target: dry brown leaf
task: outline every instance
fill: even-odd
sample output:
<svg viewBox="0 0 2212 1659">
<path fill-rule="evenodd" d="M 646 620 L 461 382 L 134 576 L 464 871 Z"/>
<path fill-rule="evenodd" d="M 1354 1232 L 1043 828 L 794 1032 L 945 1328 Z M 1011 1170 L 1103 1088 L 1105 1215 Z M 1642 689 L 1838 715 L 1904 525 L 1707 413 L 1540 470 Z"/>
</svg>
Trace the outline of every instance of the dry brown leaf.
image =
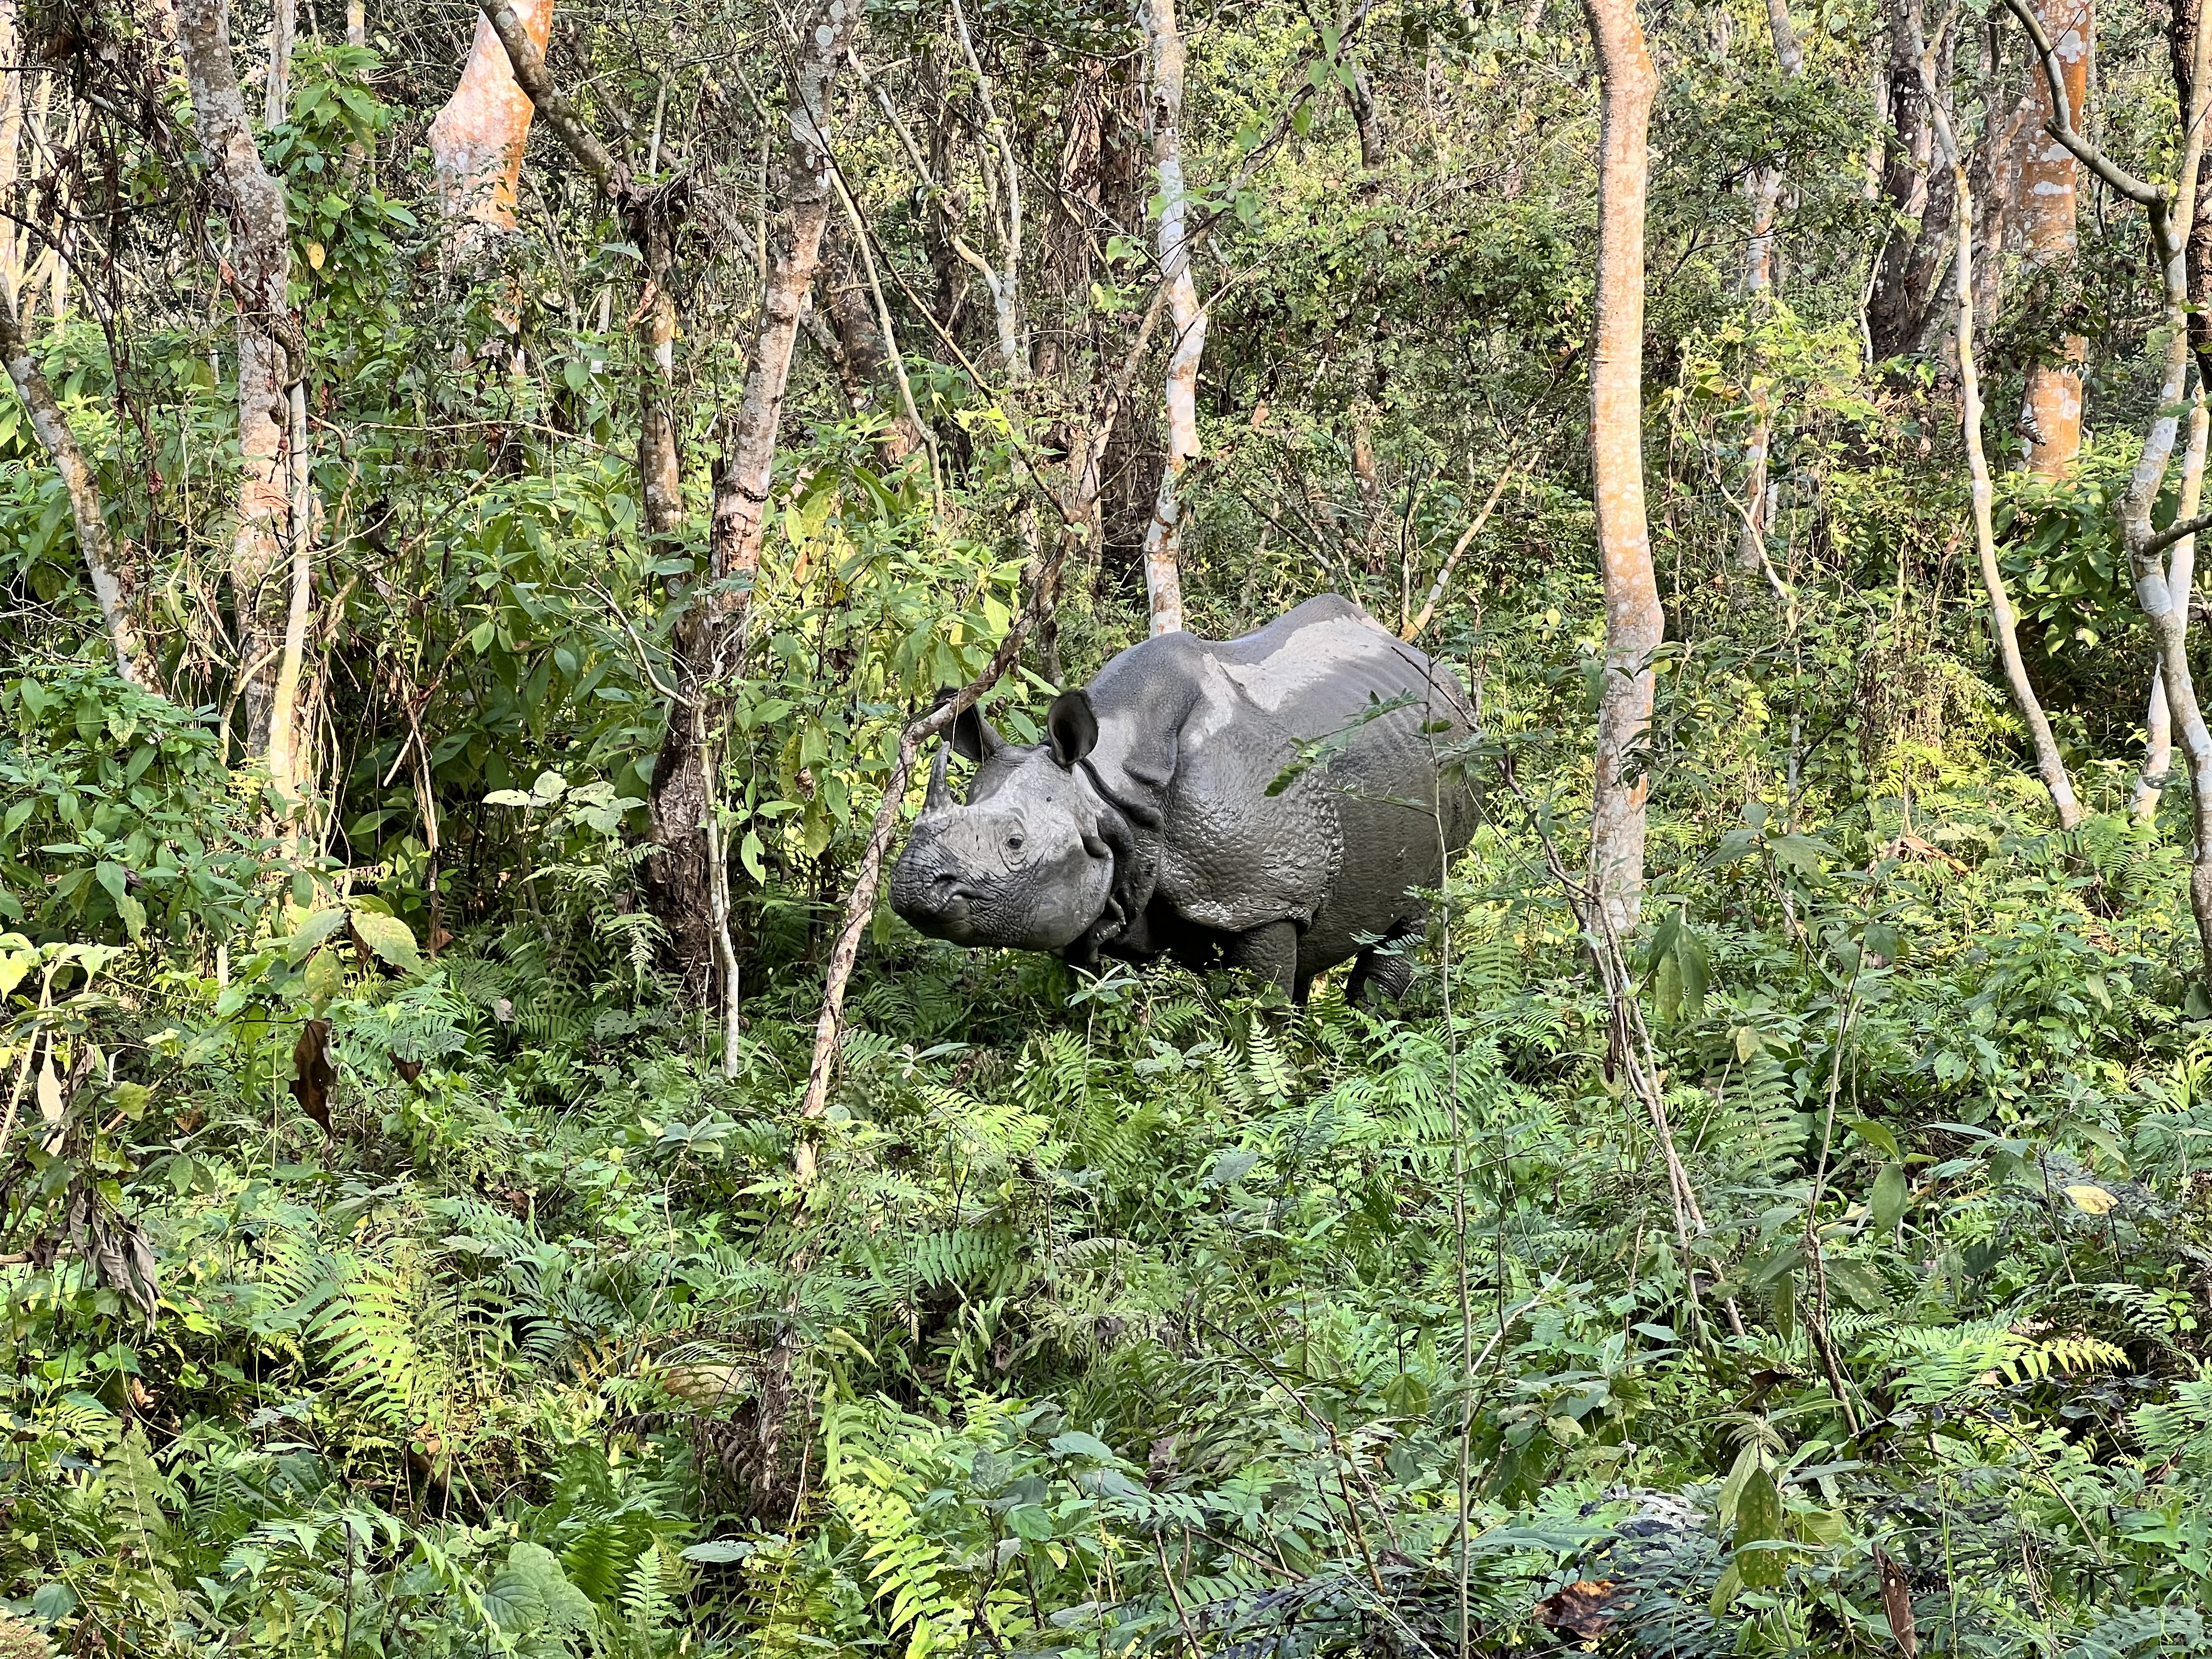
<svg viewBox="0 0 2212 1659">
<path fill-rule="evenodd" d="M 1893 1638 L 1905 1659 L 1916 1659 L 1918 1644 L 1909 1582 L 1903 1567 L 1886 1553 L 1877 1548 L 1875 1556 L 1881 1573 L 1882 1601 L 1885 1616 Z"/>
<path fill-rule="evenodd" d="M 328 1100 L 337 1078 L 328 1053 L 329 1021 L 322 1019 L 306 1021 L 294 1051 L 295 1077 L 289 1086 L 303 1112 L 330 1138 L 333 1133 Z"/>
<path fill-rule="evenodd" d="M 1917 835 L 1908 831 L 1899 836 L 1887 848 L 1890 856 L 1899 858 L 1916 858 L 1923 861 L 1939 863 L 1958 873 L 1966 873 L 1967 867 L 1963 862 Z"/>
<path fill-rule="evenodd" d="M 1621 1592 L 1613 1580 L 1579 1580 L 1538 1602 L 1534 1609 L 1538 1622 L 1551 1629 L 1566 1632 L 1588 1643 L 1595 1644 L 1603 1634 L 1617 1613 Z"/>
</svg>

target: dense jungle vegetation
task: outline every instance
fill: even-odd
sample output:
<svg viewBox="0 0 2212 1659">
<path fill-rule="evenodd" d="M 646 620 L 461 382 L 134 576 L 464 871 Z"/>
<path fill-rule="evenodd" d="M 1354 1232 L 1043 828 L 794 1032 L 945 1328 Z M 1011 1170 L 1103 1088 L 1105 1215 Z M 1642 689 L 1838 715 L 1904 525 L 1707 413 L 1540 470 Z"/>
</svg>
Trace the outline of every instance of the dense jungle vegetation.
<svg viewBox="0 0 2212 1659">
<path fill-rule="evenodd" d="M 368 1656 L 1635 1654 L 2144 1656 L 2212 1651 L 2212 749 L 2190 676 L 2212 234 L 2199 202 L 2212 33 L 2195 0 L 0 0 L 0 1656 Z M 1302 1009 L 1242 975 L 958 948 L 921 938 L 878 899 L 944 726 L 969 702 L 1028 742 L 1050 696 L 1160 627 L 1225 640 L 1332 590 L 1455 668 L 1483 729 L 1449 757 L 1485 798 L 1398 1006 L 1347 1006 L 1340 971 Z"/>
</svg>

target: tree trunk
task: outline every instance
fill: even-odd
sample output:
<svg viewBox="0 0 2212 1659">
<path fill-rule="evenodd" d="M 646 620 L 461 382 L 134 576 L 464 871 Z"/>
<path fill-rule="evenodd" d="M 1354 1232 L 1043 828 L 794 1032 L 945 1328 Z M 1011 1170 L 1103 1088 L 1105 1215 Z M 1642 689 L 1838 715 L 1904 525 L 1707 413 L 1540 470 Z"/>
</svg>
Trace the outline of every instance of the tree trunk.
<svg viewBox="0 0 2212 1659">
<path fill-rule="evenodd" d="M 1152 635 L 1181 631 L 1183 626 L 1180 559 L 1182 507 L 1178 489 L 1184 472 L 1200 452 L 1195 410 L 1196 382 L 1208 323 L 1190 268 L 1180 131 L 1184 90 L 1185 52 L 1171 0 L 1143 0 L 1139 18 L 1146 34 L 1152 83 L 1150 113 L 1153 157 L 1159 176 L 1160 211 L 1157 249 L 1176 331 L 1164 382 L 1167 455 L 1144 546 L 1144 567 Z"/>
<path fill-rule="evenodd" d="M 198 140 L 211 162 L 228 210 L 231 240 L 228 286 L 237 306 L 240 495 L 229 563 L 249 756 L 270 763 L 271 785 L 283 796 L 297 796 L 307 781 L 293 769 L 302 748 L 295 732 L 273 731 L 285 636 L 298 580 L 286 580 L 293 495 L 290 387 L 304 373 L 304 342 L 285 294 L 290 253 L 285 192 L 262 164 L 248 123 L 230 41 L 227 0 L 178 0 L 178 42 L 185 68 Z"/>
<path fill-rule="evenodd" d="M 2023 129 L 2012 179 L 2012 210 L 2023 234 L 2030 270 L 2070 264 L 2075 251 L 2077 162 L 2070 152 L 2047 130 L 2054 117 L 2051 90 L 2044 76 L 2031 75 L 2027 84 L 2031 113 Z M 2058 362 L 2033 364 L 2027 377 L 2022 422 L 2027 434 L 2027 465 L 2039 477 L 2056 479 L 2069 471 L 2080 452 L 2082 433 L 2082 366 L 2087 348 L 2085 337 L 2069 334 L 2060 343 Z M 2035 0 L 2039 17 L 2064 66 L 2064 86 L 2077 125 L 2086 106 L 2094 26 L 2090 0 Z"/>
<path fill-rule="evenodd" d="M 649 533 L 664 538 L 680 524 L 683 514 L 678 442 L 673 410 L 673 343 L 678 325 L 673 295 L 675 224 L 681 209 L 681 185 L 642 188 L 634 185 L 629 166 L 599 143 L 554 82 L 543 57 L 542 36 L 550 27 L 550 7 L 532 10 L 538 0 L 481 0 L 481 27 L 490 33 L 525 113 L 506 161 L 512 164 L 495 183 L 504 192 L 504 218 L 482 222 L 511 225 L 523 141 L 532 112 L 542 112 L 553 131 L 601 187 L 641 251 L 648 280 L 638 318 L 638 340 L 643 361 L 639 385 L 640 419 L 637 464 L 643 521 Z M 463 100 L 474 58 L 447 111 Z M 655 152 L 648 156 L 648 168 L 658 162 Z"/>
<path fill-rule="evenodd" d="M 19 210 L 15 193 L 21 169 L 21 145 L 25 106 L 24 89 L 27 71 L 15 66 L 23 62 L 18 0 L 0 0 L 0 216 L 12 216 Z M 18 301 L 25 248 L 23 235 L 12 216 L 0 217 L 0 297 L 5 297 L 12 311 Z"/>
<path fill-rule="evenodd" d="M 2176 577 L 2193 574 L 2189 559 L 2177 557 L 2178 572 L 2166 561 L 2152 518 L 2179 436 L 2179 421 L 2191 346 L 2189 314 L 2193 280 L 2189 260 L 2203 196 L 2203 162 L 2212 71 L 2212 13 L 2198 6 L 2187 54 L 2188 70 L 2180 74 L 2183 140 L 2174 191 L 2150 212 L 2162 270 L 2168 337 L 2164 356 L 2160 399 L 2122 502 L 2120 514 L 2136 592 L 2157 647 L 2160 689 L 2190 764 L 2193 844 L 2190 892 L 2208 976 L 2212 976 L 2212 738 L 2197 702 L 2187 649 L 2188 591 Z"/>
<path fill-rule="evenodd" d="M 814 309 L 823 328 L 824 348 L 854 414 L 871 414 L 882 408 L 882 389 L 897 378 L 890 347 L 872 301 L 871 284 L 852 254 L 850 245 L 834 222 L 826 227 Z M 895 468 L 921 445 L 920 434 L 912 418 L 902 406 L 893 410 L 883 441 L 886 459 Z"/>
<path fill-rule="evenodd" d="M 23 337 L 10 296 L 0 293 L 0 354 L 42 447 L 60 473 L 70 501 L 79 547 L 106 627 L 118 677 L 147 690 L 160 691 L 157 672 L 137 631 L 125 579 L 112 563 L 114 548 L 94 473 L 36 358 Z"/>
<path fill-rule="evenodd" d="M 488 231 L 512 229 L 516 222 L 517 191 L 526 143 L 534 112 L 534 103 L 518 83 L 507 51 L 489 17 L 479 15 L 470 54 L 458 85 L 429 127 L 434 193 L 445 214 L 477 227 L 455 238 L 464 252 L 475 248 Z M 554 0 L 511 0 L 519 21 L 541 58 L 548 46 Z"/>
<path fill-rule="evenodd" d="M 1970 468 L 1973 524 L 1979 565 L 1990 605 L 1994 641 L 2016 707 L 2030 731 L 2039 772 L 2051 797 L 2062 830 L 2073 830 L 2083 817 L 2050 725 L 2025 667 L 2018 643 L 2015 618 L 1997 556 L 1992 520 L 1993 485 L 1982 436 L 1984 410 L 1977 365 L 1973 266 L 1975 218 L 1966 160 L 1956 142 L 1942 100 L 1935 55 L 1924 47 L 1917 17 L 1913 25 L 1925 95 L 1941 160 L 1951 173 L 1959 204 L 1960 240 L 1954 256 L 1955 339 L 1960 389 L 1962 435 Z"/>
<path fill-rule="evenodd" d="M 289 112 L 289 70 L 297 33 L 298 0 L 274 0 L 270 27 L 267 71 L 264 84 L 264 127 L 273 129 L 285 121 Z"/>
<path fill-rule="evenodd" d="M 1599 554 L 1606 608 L 1604 676 L 1599 704 L 1592 809 L 1591 872 L 1595 896 L 1611 927 L 1625 937 L 1638 922 L 1642 896 L 1648 783 L 1634 752 L 1648 728 L 1655 695 L 1650 658 L 1663 639 L 1664 625 L 1653 565 L 1643 477 L 1641 379 L 1644 303 L 1644 231 L 1649 178 L 1648 132 L 1656 82 L 1633 0 L 1584 0 L 1598 61 L 1601 94 L 1601 132 L 1598 200 L 1600 219 L 1591 371 L 1591 441 Z"/>
<path fill-rule="evenodd" d="M 1949 169 L 1931 167 L 1932 136 L 1917 50 L 1912 45 L 1922 34 L 1922 0 L 1891 0 L 1887 85 L 1890 117 L 1881 191 L 1882 206 L 1899 220 L 1918 220 L 1917 229 L 1893 227 L 1881 255 L 1867 308 L 1867 330 L 1872 362 L 1880 362 L 1913 348 L 1930 313 L 1955 211 Z"/>
<path fill-rule="evenodd" d="M 2185 242 L 2185 268 L 2191 305 L 2188 324 L 2190 343 L 2198 362 L 2200 381 L 2212 380 L 2206 371 L 2212 363 L 2212 175 L 2200 171 L 2198 190 Z M 2169 0 L 2168 38 L 2169 55 L 2179 96 L 2179 108 L 2191 108 L 2195 94 L 2193 53 L 2199 18 L 2199 0 Z"/>
<path fill-rule="evenodd" d="M 640 422 L 637 463 L 645 527 L 654 537 L 666 537 L 681 524 L 684 515 L 678 438 L 673 406 L 674 384 L 673 349 L 678 319 L 672 290 L 674 228 L 667 215 L 648 210 L 635 216 L 634 231 L 641 240 L 647 276 L 647 290 L 638 326 L 641 353 Z"/>
<path fill-rule="evenodd" d="M 1022 317 L 1019 283 L 1024 235 L 1020 168 L 994 100 L 991 81 L 982 70 L 960 0 L 952 0 L 951 14 L 963 58 L 975 82 L 977 101 L 991 144 L 978 152 L 988 197 L 997 210 L 1002 265 L 995 267 L 963 245 L 955 244 L 963 258 L 977 268 L 993 300 L 995 332 L 1009 386 L 1024 383 L 1030 373 L 1028 331 Z M 997 157 L 997 179 L 992 179 L 992 155 Z"/>
<path fill-rule="evenodd" d="M 1745 506 L 1738 538 L 1737 569 L 1747 578 L 1758 576 L 1767 567 L 1773 493 L 1769 483 L 1772 423 L 1771 398 L 1764 372 L 1763 351 L 1753 361 L 1753 427 L 1746 446 Z M 1753 208 L 1751 232 L 1747 244 L 1744 285 L 1756 315 L 1763 320 L 1771 310 L 1775 279 L 1773 256 L 1774 226 L 1785 177 L 1778 165 L 1760 168 L 1745 181 Z M 1787 0 L 1766 0 L 1770 32 L 1779 69 L 1792 81 L 1802 77 L 1804 62 L 1802 46 L 1790 15 Z"/>
<path fill-rule="evenodd" d="M 799 19 L 798 59 L 791 87 L 782 201 L 772 233 L 761 313 L 748 356 L 744 389 L 714 478 L 708 582 L 696 587 L 677 632 L 678 693 L 650 788 L 654 854 L 648 872 L 653 908 L 669 932 L 690 994 L 704 995 L 715 951 L 710 927 L 711 878 L 704 824 L 711 808 L 720 717 L 715 683 L 737 671 L 743 653 L 753 582 L 759 567 L 782 405 L 802 314 L 816 272 L 832 196 L 832 162 L 828 147 L 829 100 L 841 60 L 861 14 L 861 0 L 829 0 Z"/>
<path fill-rule="evenodd" d="M 1345 93 L 1346 106 L 1352 118 L 1359 148 L 1362 170 L 1361 193 L 1370 194 L 1380 185 L 1382 173 L 1388 161 L 1387 138 L 1369 77 L 1363 64 L 1347 54 L 1344 60 L 1351 70 Z M 1340 0 L 1335 15 L 1340 40 L 1352 28 L 1356 16 L 1349 0 Z"/>
<path fill-rule="evenodd" d="M 2154 663 L 2146 714 L 2146 752 L 2142 771 L 2130 799 L 2130 813 L 2138 822 L 2150 822 L 2155 817 L 2172 765 L 2172 722 L 2164 689 L 2162 670 Z M 2212 411 L 2201 381 L 2194 401 L 2175 521 L 2193 519 L 2200 511 L 2207 455 L 2209 417 Z M 2194 537 L 2183 537 L 2173 545 L 2166 575 L 2166 586 L 2181 614 L 2181 625 L 2185 639 L 2193 583 Z"/>
<path fill-rule="evenodd" d="M 22 191 L 21 222 L 11 222 L 6 228 L 12 234 L 14 270 L 18 319 L 27 335 L 33 329 L 40 270 L 33 250 L 35 236 L 28 212 L 34 204 L 35 158 L 31 176 L 18 175 Z M 23 83 L 24 125 L 31 139 L 30 152 L 33 158 L 47 151 L 46 117 L 55 76 L 52 73 L 35 74 L 25 68 L 16 72 Z"/>
</svg>

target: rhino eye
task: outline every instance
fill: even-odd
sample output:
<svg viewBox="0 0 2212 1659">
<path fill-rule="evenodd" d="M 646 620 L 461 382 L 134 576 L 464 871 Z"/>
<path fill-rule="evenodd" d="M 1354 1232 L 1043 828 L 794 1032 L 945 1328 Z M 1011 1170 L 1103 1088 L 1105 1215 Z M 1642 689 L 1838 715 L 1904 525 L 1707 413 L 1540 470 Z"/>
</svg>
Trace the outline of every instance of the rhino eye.
<svg viewBox="0 0 2212 1659">
<path fill-rule="evenodd" d="M 1020 834 L 1013 834 L 1007 838 L 1006 845 L 1009 850 L 1019 851 L 1024 844 L 1024 839 Z"/>
</svg>

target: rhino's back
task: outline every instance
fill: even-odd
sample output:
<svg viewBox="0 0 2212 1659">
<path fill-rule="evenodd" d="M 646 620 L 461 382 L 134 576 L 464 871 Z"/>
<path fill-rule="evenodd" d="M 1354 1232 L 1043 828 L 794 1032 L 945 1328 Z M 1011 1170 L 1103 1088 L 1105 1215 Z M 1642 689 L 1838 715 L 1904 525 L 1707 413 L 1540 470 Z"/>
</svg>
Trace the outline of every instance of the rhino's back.
<svg viewBox="0 0 2212 1659">
<path fill-rule="evenodd" d="M 1102 725 L 1097 759 L 1115 786 L 1158 803 L 1160 856 L 1158 891 L 1180 915 L 1206 927 L 1232 932 L 1286 916 L 1305 928 L 1330 913 L 1312 944 L 1340 961 L 1354 931 L 1382 929 L 1393 917 L 1407 884 L 1432 884 L 1436 824 L 1429 811 L 1409 804 L 1434 799 L 1433 741 L 1423 724 L 1441 718 L 1461 728 L 1470 719 L 1456 678 L 1386 632 L 1340 595 L 1312 599 L 1255 633 L 1223 642 L 1174 634 L 1144 641 L 1115 657 L 1090 688 Z M 1297 744 L 1343 732 L 1376 704 L 1411 696 L 1419 702 L 1355 726 L 1333 759 L 1272 797 L 1267 791 L 1297 758 Z M 1331 901 L 1342 876 L 1349 889 Z"/>
<path fill-rule="evenodd" d="M 1410 702 L 1356 725 L 1313 785 L 1330 800 L 1340 839 L 1324 902 L 1313 915 L 1300 947 L 1300 971 L 1310 974 L 1354 955 L 1364 938 L 1388 933 L 1421 914 L 1408 891 L 1440 884 L 1443 854 L 1463 847 L 1473 831 L 1476 807 L 1473 791 L 1461 776 L 1438 777 L 1438 753 L 1463 741 L 1474 726 L 1474 714 L 1462 683 L 1453 671 L 1389 634 L 1340 596 L 1327 596 L 1300 606 L 1264 630 L 1216 648 L 1221 665 L 1251 700 L 1294 736 L 1310 741 L 1344 731 L 1377 703 Z"/>
<path fill-rule="evenodd" d="M 1355 718 L 1375 701 L 1387 702 L 1409 695 L 1436 701 L 1439 717 L 1455 717 L 1463 713 L 1464 695 L 1454 676 L 1434 665 L 1425 654 L 1390 635 L 1349 599 L 1328 593 L 1307 601 L 1263 629 L 1233 641 L 1205 644 L 1203 648 L 1254 704 L 1303 738 L 1322 737 Z"/>
</svg>

